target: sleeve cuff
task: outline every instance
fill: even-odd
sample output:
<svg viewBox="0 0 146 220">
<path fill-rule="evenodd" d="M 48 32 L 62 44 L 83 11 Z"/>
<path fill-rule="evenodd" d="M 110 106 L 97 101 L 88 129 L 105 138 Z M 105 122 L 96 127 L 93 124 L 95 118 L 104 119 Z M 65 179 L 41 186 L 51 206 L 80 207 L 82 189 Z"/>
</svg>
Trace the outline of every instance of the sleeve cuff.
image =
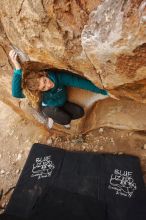
<svg viewBox="0 0 146 220">
<path fill-rule="evenodd" d="M 109 95 L 108 91 L 105 91 L 106 95 L 109 96 Z"/>
<path fill-rule="evenodd" d="M 101 94 L 107 96 L 109 96 L 109 94 L 107 90 L 102 90 Z"/>
<path fill-rule="evenodd" d="M 22 73 L 22 69 L 14 69 L 14 73 L 17 74 L 21 75 Z"/>
</svg>

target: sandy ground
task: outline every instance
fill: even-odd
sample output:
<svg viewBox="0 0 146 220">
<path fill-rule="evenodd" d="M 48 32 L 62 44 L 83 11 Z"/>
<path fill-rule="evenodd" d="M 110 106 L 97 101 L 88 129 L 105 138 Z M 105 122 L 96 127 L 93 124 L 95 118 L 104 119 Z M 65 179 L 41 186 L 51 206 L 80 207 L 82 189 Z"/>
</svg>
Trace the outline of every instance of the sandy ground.
<svg viewBox="0 0 146 220">
<path fill-rule="evenodd" d="M 2 212 L 7 204 L 11 194 L 13 190 L 12 189 L 16 184 L 29 152 L 30 149 L 33 143 L 43 143 L 62 148 L 69 150 L 75 150 L 99 152 L 100 153 L 106 152 L 122 154 L 123 153 L 140 156 L 141 160 L 142 168 L 145 181 L 146 182 L 146 132 L 136 132 L 124 130 L 117 130 L 110 128 L 102 128 L 93 131 L 85 135 L 70 136 L 62 134 L 58 135 L 52 132 L 52 133 L 39 127 L 38 127 L 31 122 L 23 119 L 19 116 L 10 108 L 6 105 L 0 102 L 0 212 Z"/>
</svg>

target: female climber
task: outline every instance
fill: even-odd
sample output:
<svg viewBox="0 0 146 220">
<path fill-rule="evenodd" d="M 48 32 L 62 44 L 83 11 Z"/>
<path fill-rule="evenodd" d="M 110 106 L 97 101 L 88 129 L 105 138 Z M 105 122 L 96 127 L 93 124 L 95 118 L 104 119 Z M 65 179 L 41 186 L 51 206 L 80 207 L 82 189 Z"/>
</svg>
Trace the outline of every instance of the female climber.
<svg viewBox="0 0 146 220">
<path fill-rule="evenodd" d="M 44 116 L 50 119 L 49 124 L 50 129 L 53 125 L 53 121 L 59 124 L 63 125 L 69 129 L 71 120 L 80 118 L 84 115 L 84 111 L 82 107 L 74 103 L 69 102 L 67 98 L 67 91 L 66 86 L 76 87 L 94 92 L 99 93 L 107 97 L 110 96 L 113 98 L 116 98 L 107 91 L 99 88 L 90 81 L 77 75 L 69 74 L 62 70 L 60 73 L 57 73 L 53 70 L 42 70 L 37 72 L 35 71 L 24 71 L 22 75 L 21 63 L 18 60 L 18 56 L 15 50 L 11 50 L 9 55 L 13 64 L 15 68 L 12 80 L 12 96 L 19 98 L 27 97 L 30 102 L 35 109 L 39 105 L 40 109 Z"/>
</svg>

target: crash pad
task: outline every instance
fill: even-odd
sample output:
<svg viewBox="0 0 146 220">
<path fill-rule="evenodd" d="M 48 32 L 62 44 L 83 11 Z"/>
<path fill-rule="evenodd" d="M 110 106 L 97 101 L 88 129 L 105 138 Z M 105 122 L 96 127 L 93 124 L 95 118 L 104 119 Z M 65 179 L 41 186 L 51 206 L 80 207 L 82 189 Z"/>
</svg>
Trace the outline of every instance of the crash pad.
<svg viewBox="0 0 146 220">
<path fill-rule="evenodd" d="M 97 219 L 100 220 L 138 220 L 145 220 L 146 216 L 146 211 L 145 207 L 146 203 L 146 194 L 139 161 L 137 157 L 125 155 L 99 154 L 95 153 L 75 152 L 69 152 L 65 150 L 40 144 L 34 144 L 31 150 L 16 187 L 8 204 L 5 212 L 0 219 L 26 219 L 28 220 L 33 219 L 37 220 L 46 219 L 59 220 L 57 219 L 68 220 L 78 219 L 91 220 Z"/>
</svg>

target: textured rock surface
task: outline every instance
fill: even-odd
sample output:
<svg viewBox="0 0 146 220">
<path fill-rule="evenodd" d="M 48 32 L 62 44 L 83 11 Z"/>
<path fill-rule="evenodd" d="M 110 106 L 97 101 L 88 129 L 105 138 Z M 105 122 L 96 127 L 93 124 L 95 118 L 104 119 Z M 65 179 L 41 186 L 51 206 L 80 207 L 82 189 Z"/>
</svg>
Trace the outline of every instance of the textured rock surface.
<svg viewBox="0 0 146 220">
<path fill-rule="evenodd" d="M 146 0 L 33 0 L 0 0 L 0 145 L 0 194 L 2 188 L 5 193 L 16 184 L 17 180 L 32 144 L 32 143 L 37 142 L 48 144 L 69 150 L 73 150 L 132 154 L 140 157 L 145 181 L 146 183 L 146 119 L 145 115 L 146 109 Z M 86 114 L 84 118 L 72 122 L 70 130 L 65 129 L 61 126 L 55 125 L 53 131 L 48 131 L 42 119 L 37 113 L 28 106 L 27 101 L 15 99 L 11 95 L 11 81 L 13 68 L 7 55 L 12 47 L 16 47 L 27 54 L 31 61 L 23 64 L 25 68 L 34 69 L 40 69 L 52 67 L 70 70 L 86 77 L 91 80 L 100 87 L 107 89 L 120 98 L 120 102 L 110 98 L 103 100 L 99 100 L 101 97 L 90 92 L 69 88 L 69 99 L 74 102 L 82 105 L 86 110 Z M 0 211 L 4 208 L 9 199 L 10 193 L 0 199 Z"/>
<path fill-rule="evenodd" d="M 13 104 L 13 108 L 18 107 L 20 103 L 10 96 L 10 84 L 12 68 L 7 56 L 10 46 L 15 46 L 26 53 L 29 57 L 31 61 L 37 61 L 41 64 L 34 64 L 30 62 L 29 68 L 40 68 L 40 66 L 53 66 L 57 68 L 61 68 L 68 69 L 85 76 L 99 86 L 104 87 L 120 97 L 125 97 L 119 103 L 111 100 L 105 100 L 95 104 L 95 95 L 90 94 L 88 100 L 85 92 L 79 92 L 82 96 L 82 100 L 77 97 L 76 102 L 83 103 L 87 107 L 88 117 L 83 119 L 77 123 L 73 123 L 73 128 L 78 132 L 85 130 L 87 124 L 87 130 L 93 129 L 101 125 L 117 127 L 121 128 L 146 130 L 146 120 L 144 116 L 146 105 L 137 102 L 146 103 L 146 89 L 145 85 L 146 67 L 146 24 L 145 20 L 146 12 L 146 0 L 108 0 L 103 1 L 99 0 L 71 0 L 22 0 L 4 1 L 0 0 L 0 62 L 1 74 L 0 79 L 1 93 L 0 98 L 5 102 Z M 118 118 L 122 116 L 124 120 L 116 120 L 115 116 Z M 124 114 L 119 114 L 117 108 L 124 112 Z M 71 93 L 71 99 L 74 99 L 74 93 Z M 140 115 L 135 118 L 129 115 Z M 94 103 L 94 111 L 90 108 Z M 112 114 L 114 108 L 116 113 Z M 107 106 L 105 111 L 103 106 Z M 130 98 L 128 102 L 126 98 Z"/>
<path fill-rule="evenodd" d="M 145 78 L 146 72 L 146 43 L 145 45 L 146 37 L 146 31 L 144 22 L 141 21 L 144 11 L 145 1 L 133 0 L 135 1 L 118 1 L 109 0 L 105 1 L 90 14 L 89 20 L 82 33 L 82 44 L 85 51 L 87 55 L 93 64 L 98 69 L 100 64 L 102 71 L 100 75 L 103 85 L 108 88 L 112 88 L 122 84 L 131 82 Z"/>
</svg>

